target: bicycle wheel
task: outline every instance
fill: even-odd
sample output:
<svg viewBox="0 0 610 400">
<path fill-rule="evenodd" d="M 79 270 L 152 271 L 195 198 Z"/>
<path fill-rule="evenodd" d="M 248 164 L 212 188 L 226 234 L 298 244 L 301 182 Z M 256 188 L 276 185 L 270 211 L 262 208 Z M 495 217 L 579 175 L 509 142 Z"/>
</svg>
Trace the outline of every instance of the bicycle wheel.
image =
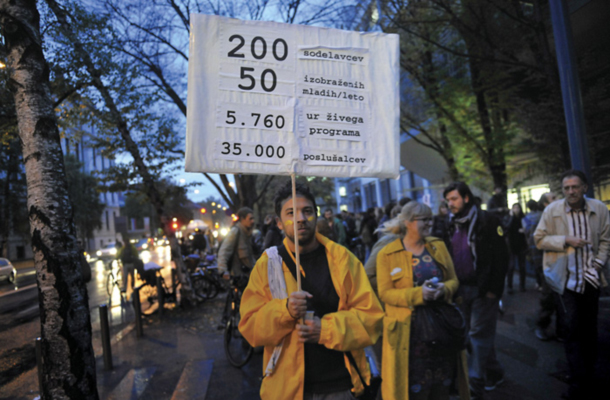
<svg viewBox="0 0 610 400">
<path fill-rule="evenodd" d="M 234 366 L 239 368 L 245 365 L 250 359 L 253 353 L 253 349 L 247 341 L 243 337 L 238 329 L 239 319 L 240 319 L 239 312 L 234 312 L 227 323 L 224 334 L 224 345 L 225 353 L 230 363 Z"/>
<path fill-rule="evenodd" d="M 205 280 L 203 276 L 197 275 L 193 275 L 195 276 L 191 276 L 191 280 L 192 288 L 195 294 L 200 298 L 204 300 L 209 298 L 207 294 L 209 289 L 210 283 Z"/>
</svg>

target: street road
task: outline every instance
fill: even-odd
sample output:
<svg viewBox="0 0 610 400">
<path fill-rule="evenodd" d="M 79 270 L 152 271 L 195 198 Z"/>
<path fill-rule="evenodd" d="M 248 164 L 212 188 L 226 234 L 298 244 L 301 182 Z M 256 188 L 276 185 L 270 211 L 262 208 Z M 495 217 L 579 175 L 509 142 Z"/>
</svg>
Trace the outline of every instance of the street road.
<svg viewBox="0 0 610 400">
<path fill-rule="evenodd" d="M 22 373 L 35 367 L 34 339 L 40 335 L 38 292 L 35 271 L 32 262 L 16 264 L 17 274 L 17 279 L 13 285 L 7 282 L 0 282 L 0 347 L 0 387 L 9 382 Z M 108 305 L 111 334 L 115 334 L 134 321 L 134 313 L 131 303 L 131 288 L 126 292 L 126 297 L 122 299 L 119 289 L 115 286 L 110 297 L 107 292 L 108 263 L 101 260 L 95 260 L 90 263 L 92 271 L 92 279 L 87 284 L 94 342 L 99 342 L 100 331 L 99 314 L 99 305 L 104 304 Z M 152 251 L 144 251 L 140 253 L 140 258 L 146 263 L 152 261 L 164 267 L 162 273 L 167 282 L 170 282 L 171 267 L 169 246 L 160 246 Z M 144 310 L 149 304 L 144 300 L 142 306 Z M 113 262 L 112 267 L 117 269 L 117 263 Z"/>
</svg>

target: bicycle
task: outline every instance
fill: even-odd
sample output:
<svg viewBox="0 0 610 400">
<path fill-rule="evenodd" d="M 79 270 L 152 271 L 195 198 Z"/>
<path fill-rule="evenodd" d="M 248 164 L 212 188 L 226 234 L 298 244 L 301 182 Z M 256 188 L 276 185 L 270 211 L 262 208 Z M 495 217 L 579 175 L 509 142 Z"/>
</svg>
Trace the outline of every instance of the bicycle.
<svg viewBox="0 0 610 400">
<path fill-rule="evenodd" d="M 224 347 L 225 353 L 230 363 L 234 366 L 239 368 L 245 365 L 251 359 L 253 352 L 253 348 L 243 337 L 239 331 L 238 327 L 240 320 L 240 314 L 239 310 L 241 298 L 243 290 L 247 284 L 248 280 L 247 276 L 240 276 L 236 277 L 232 277 L 230 281 L 230 289 L 227 295 L 227 302 L 230 302 L 231 306 L 225 327 L 224 338 Z"/>
</svg>

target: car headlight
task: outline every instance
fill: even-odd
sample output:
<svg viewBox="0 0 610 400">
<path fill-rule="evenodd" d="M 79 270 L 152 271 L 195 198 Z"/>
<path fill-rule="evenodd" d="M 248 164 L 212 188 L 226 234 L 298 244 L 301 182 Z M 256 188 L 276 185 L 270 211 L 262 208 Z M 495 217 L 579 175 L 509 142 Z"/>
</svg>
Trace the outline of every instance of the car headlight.
<svg viewBox="0 0 610 400">
<path fill-rule="evenodd" d="M 102 253 L 99 249 L 96 253 L 97 256 L 100 257 L 101 257 Z"/>
<path fill-rule="evenodd" d="M 148 245 L 147 244 L 143 244 L 142 247 L 142 249 L 147 249 L 148 247 Z"/>
<path fill-rule="evenodd" d="M 112 255 L 116 255 L 117 254 L 117 250 L 116 248 L 112 248 L 110 251 L 111 256 Z"/>
</svg>

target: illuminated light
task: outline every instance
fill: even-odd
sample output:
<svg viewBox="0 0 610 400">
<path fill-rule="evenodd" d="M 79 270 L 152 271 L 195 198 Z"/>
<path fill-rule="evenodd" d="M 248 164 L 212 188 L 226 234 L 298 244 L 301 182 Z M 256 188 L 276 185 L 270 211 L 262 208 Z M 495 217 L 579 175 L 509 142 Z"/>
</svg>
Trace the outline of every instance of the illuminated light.
<svg viewBox="0 0 610 400">
<path fill-rule="evenodd" d="M 218 236 L 218 231 L 213 231 L 212 234 L 214 238 L 217 238 Z"/>
<path fill-rule="evenodd" d="M 231 188 L 235 188 L 235 183 L 234 182 L 230 182 L 229 185 Z"/>
<path fill-rule="evenodd" d="M 185 179 L 180 179 L 180 183 L 183 184 L 186 182 Z"/>
<path fill-rule="evenodd" d="M 217 204 L 217 207 L 220 208 L 222 207 L 221 204 Z"/>
<path fill-rule="evenodd" d="M 233 221 L 237 221 L 238 219 L 238 217 L 234 214 L 232 214 L 231 217 Z"/>
<path fill-rule="evenodd" d="M 143 263 L 145 264 L 151 261 L 152 257 L 152 256 L 149 251 L 144 251 L 140 253 L 140 257 Z"/>
<path fill-rule="evenodd" d="M 220 230 L 220 234 L 223 236 L 227 236 L 226 235 L 228 232 L 229 231 L 225 228 L 223 228 Z"/>
<path fill-rule="evenodd" d="M 6 67 L 6 64 L 4 62 L 0 61 L 0 69 L 2 69 Z"/>
<path fill-rule="evenodd" d="M 201 208 L 200 212 L 203 214 L 204 214 L 208 211 L 204 208 Z"/>
<path fill-rule="evenodd" d="M 101 257 L 102 253 L 99 249 L 96 253 L 97 257 Z"/>
<path fill-rule="evenodd" d="M 199 194 L 201 192 L 197 189 L 195 190 L 194 191 L 195 194 Z"/>
<path fill-rule="evenodd" d="M 172 221 L 175 222 L 177 221 L 177 218 L 173 218 Z"/>
<path fill-rule="evenodd" d="M 178 224 L 176 223 L 175 223 L 171 226 L 175 229 L 179 228 L 178 227 Z"/>
<path fill-rule="evenodd" d="M 217 204 L 214 202 L 212 202 L 211 205 L 214 206 Z"/>
<path fill-rule="evenodd" d="M 219 224 L 217 221 L 215 224 L 215 228 L 219 228 Z"/>
<path fill-rule="evenodd" d="M 347 196 L 347 191 L 345 186 L 341 186 L 339 189 L 339 195 L 343 197 Z"/>
<path fill-rule="evenodd" d="M 192 235 L 190 235 L 188 236 L 189 240 L 193 240 L 194 238 L 194 236 Z"/>
<path fill-rule="evenodd" d="M 216 212 L 216 210 L 213 210 L 213 214 L 217 213 Z"/>
<path fill-rule="evenodd" d="M 111 255 L 115 255 L 117 254 L 117 250 L 116 248 L 112 248 L 111 250 L 110 248 L 110 253 Z"/>
<path fill-rule="evenodd" d="M 227 210 L 227 207 L 224 207 L 222 208 L 224 212 L 225 211 Z"/>
<path fill-rule="evenodd" d="M 147 244 L 143 244 L 142 246 L 142 250 L 143 248 L 144 250 L 148 248 L 148 245 Z"/>
</svg>

